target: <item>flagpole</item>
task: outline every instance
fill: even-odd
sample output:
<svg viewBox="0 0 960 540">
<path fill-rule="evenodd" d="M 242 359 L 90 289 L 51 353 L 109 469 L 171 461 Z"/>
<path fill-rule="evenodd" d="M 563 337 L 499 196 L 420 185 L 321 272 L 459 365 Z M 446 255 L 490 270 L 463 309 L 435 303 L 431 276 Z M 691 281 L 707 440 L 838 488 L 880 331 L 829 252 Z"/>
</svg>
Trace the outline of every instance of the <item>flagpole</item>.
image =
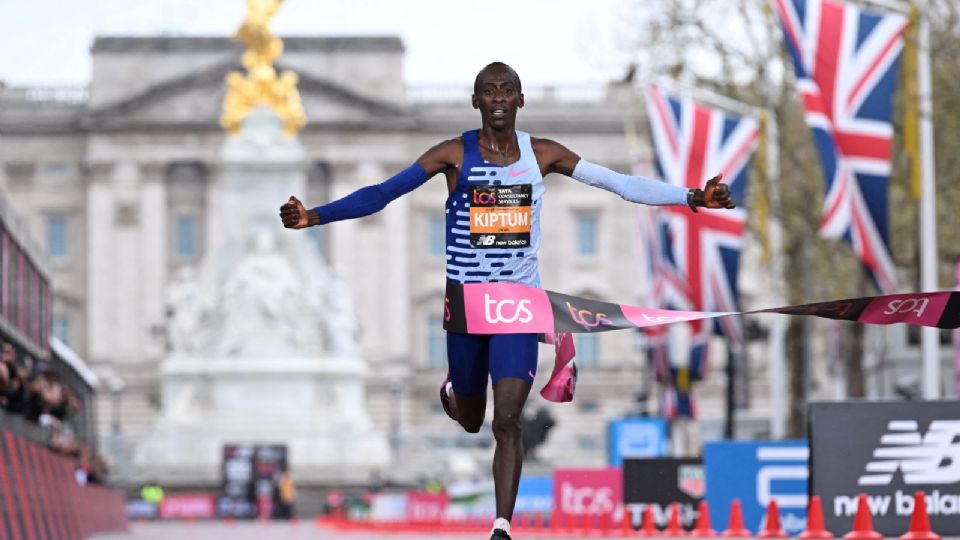
<svg viewBox="0 0 960 540">
<path fill-rule="evenodd" d="M 779 183 L 779 149 L 777 116 L 772 108 L 766 111 L 765 133 L 766 145 L 765 151 L 767 175 L 769 190 L 769 237 L 771 256 L 772 288 L 776 305 L 785 305 L 784 282 L 784 269 L 782 253 L 782 232 L 780 220 L 781 205 Z M 786 397 L 786 365 L 785 354 L 786 318 L 778 317 L 771 321 L 768 337 L 769 353 L 771 415 L 771 435 L 774 440 L 785 438 L 786 433 L 787 414 Z"/>
<path fill-rule="evenodd" d="M 922 293 L 938 290 L 936 213 L 935 194 L 935 180 L 932 114 L 932 91 L 929 40 L 929 23 L 925 14 L 920 13 L 917 19 L 918 23 L 917 37 L 918 41 L 918 87 L 921 158 L 922 162 L 920 213 L 920 285 Z M 936 399 L 940 397 L 940 357 L 939 331 L 935 328 L 924 327 L 921 331 L 921 352 L 923 371 L 923 398 L 928 399 Z"/>
</svg>

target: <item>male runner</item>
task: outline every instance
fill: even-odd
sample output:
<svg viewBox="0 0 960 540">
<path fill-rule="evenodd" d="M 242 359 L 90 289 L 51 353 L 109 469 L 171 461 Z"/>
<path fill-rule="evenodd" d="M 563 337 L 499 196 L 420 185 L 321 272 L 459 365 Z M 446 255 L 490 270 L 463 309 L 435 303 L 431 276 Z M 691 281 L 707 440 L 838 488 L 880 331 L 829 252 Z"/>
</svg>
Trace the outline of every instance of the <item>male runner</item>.
<svg viewBox="0 0 960 540">
<path fill-rule="evenodd" d="M 716 177 L 707 182 L 704 190 L 681 188 L 658 181 L 624 175 L 589 162 L 553 140 L 534 138 L 515 129 L 517 110 L 525 105 L 520 80 L 514 69 L 497 61 L 483 68 L 475 78 L 472 106 L 481 113 L 481 128 L 443 142 L 428 150 L 410 167 L 382 183 L 365 187 L 334 202 L 309 210 L 293 196 L 279 210 L 285 228 L 297 229 L 370 215 L 440 173 L 444 173 L 449 193 L 446 203 L 447 279 L 461 283 L 507 281 L 540 288 L 537 253 L 540 241 L 539 218 L 545 175 L 557 172 L 587 184 L 611 191 L 629 201 L 653 205 L 688 205 L 696 213 L 696 207 L 733 208 L 729 188 Z M 492 428 L 496 442 L 493 464 L 497 516 L 490 539 L 507 540 L 522 467 L 521 413 L 528 396 L 537 366 L 538 335 L 534 334 L 475 335 L 447 333 L 448 377 L 441 389 L 441 400 L 448 415 L 469 432 L 478 433 L 485 419 L 487 376 L 492 380 L 494 405 Z M 491 213 L 499 216 L 495 225 L 490 222 Z"/>
</svg>

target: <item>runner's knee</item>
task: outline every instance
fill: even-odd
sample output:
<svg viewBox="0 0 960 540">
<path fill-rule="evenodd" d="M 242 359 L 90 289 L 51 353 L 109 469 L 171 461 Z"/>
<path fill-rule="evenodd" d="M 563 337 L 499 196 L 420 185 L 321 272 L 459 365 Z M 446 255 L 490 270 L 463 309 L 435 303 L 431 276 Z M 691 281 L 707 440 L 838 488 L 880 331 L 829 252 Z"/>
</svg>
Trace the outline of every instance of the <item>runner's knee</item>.
<svg viewBox="0 0 960 540">
<path fill-rule="evenodd" d="M 484 393 L 477 396 L 463 396 L 457 395 L 456 401 L 458 417 L 460 425 L 469 433 L 478 433 L 483 425 L 485 419 L 486 403 L 486 397 Z"/>
<path fill-rule="evenodd" d="M 515 410 L 499 411 L 495 410 L 494 417 L 492 424 L 492 429 L 495 437 L 498 441 L 500 440 L 519 437 L 521 429 L 520 416 L 520 410 Z"/>
<path fill-rule="evenodd" d="M 467 433 L 475 434 L 479 432 L 482 427 L 483 423 L 483 418 L 481 417 L 478 419 L 465 419 L 461 418 L 460 424 Z"/>
</svg>

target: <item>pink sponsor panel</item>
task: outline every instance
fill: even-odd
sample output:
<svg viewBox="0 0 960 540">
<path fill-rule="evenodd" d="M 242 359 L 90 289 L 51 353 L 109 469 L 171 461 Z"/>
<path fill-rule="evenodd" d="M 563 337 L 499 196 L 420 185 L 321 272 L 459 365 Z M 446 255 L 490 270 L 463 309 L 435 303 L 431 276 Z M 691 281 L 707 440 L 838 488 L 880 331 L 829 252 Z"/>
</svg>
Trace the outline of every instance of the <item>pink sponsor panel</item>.
<svg viewBox="0 0 960 540">
<path fill-rule="evenodd" d="M 621 468 L 583 468 L 581 469 L 555 469 L 554 474 L 554 517 L 561 525 L 567 523 L 581 523 L 583 514 L 594 517 L 605 515 L 619 515 L 622 511 L 622 488 L 623 484 Z"/>
<path fill-rule="evenodd" d="M 434 522 L 442 520 L 445 516 L 449 505 L 449 498 L 445 493 L 435 494 L 425 492 L 409 491 L 406 495 L 406 518 L 408 522 Z"/>
<path fill-rule="evenodd" d="M 689 311 L 669 310 L 653 308 L 645 308 L 625 305 L 621 305 L 621 309 L 625 317 L 632 323 L 638 327 L 649 327 L 679 322 L 690 321 L 723 316 L 733 314 L 724 312 L 703 312 Z"/>
<path fill-rule="evenodd" d="M 949 292 L 937 292 L 933 293 L 917 293 L 890 295 L 874 298 L 857 320 L 863 323 L 882 324 L 905 323 L 926 326 L 936 326 L 949 300 Z"/>
<path fill-rule="evenodd" d="M 534 333 L 552 333 L 554 329 L 553 313 L 548 295 L 544 290 L 513 283 L 489 283 L 487 284 L 464 284 L 463 289 L 465 312 L 468 332 L 472 334 Z"/>
<path fill-rule="evenodd" d="M 215 499 L 213 495 L 198 493 L 193 494 L 180 494 L 166 495 L 160 505 L 159 514 L 161 518 L 170 519 L 203 519 L 215 517 Z"/>
</svg>

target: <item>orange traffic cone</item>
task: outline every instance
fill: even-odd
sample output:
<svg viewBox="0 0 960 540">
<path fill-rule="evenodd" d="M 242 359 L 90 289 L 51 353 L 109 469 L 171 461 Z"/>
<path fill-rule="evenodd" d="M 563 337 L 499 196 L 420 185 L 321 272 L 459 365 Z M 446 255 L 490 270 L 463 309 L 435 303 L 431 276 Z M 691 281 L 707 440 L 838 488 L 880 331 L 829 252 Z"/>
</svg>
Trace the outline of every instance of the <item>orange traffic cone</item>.
<svg viewBox="0 0 960 540">
<path fill-rule="evenodd" d="M 820 497 L 815 495 L 810 498 L 807 514 L 807 528 L 798 536 L 799 540 L 827 540 L 836 538 L 831 532 L 825 529 L 823 511 Z"/>
<path fill-rule="evenodd" d="M 732 499 L 728 527 L 721 535 L 725 537 L 736 537 L 741 538 L 753 536 L 751 532 L 745 528 L 742 512 L 741 504 L 738 499 Z"/>
<path fill-rule="evenodd" d="M 861 493 L 858 498 L 858 505 L 856 513 L 854 517 L 853 530 L 844 535 L 844 540 L 882 540 L 883 536 L 879 533 L 873 530 L 872 519 L 867 500 L 867 496 Z"/>
<path fill-rule="evenodd" d="M 632 514 L 625 505 L 623 508 L 621 523 L 621 536 L 627 536 L 633 532 Z"/>
<path fill-rule="evenodd" d="M 652 505 L 647 504 L 644 509 L 642 516 L 641 525 L 640 529 L 637 534 L 641 537 L 653 537 L 660 536 L 660 532 L 657 528 L 654 518 Z"/>
<path fill-rule="evenodd" d="M 930 523 L 925 500 L 925 494 L 921 491 L 917 491 L 914 496 L 914 507 L 908 532 L 901 536 L 901 540 L 941 540 L 941 536 L 931 531 Z"/>
<path fill-rule="evenodd" d="M 663 531 L 663 536 L 674 537 L 680 537 L 687 536 L 687 532 L 683 528 L 680 518 L 680 507 L 679 503 L 675 502 L 670 505 L 668 521 L 664 530 Z"/>
<path fill-rule="evenodd" d="M 787 538 L 788 534 L 781 527 L 779 511 L 775 499 L 769 502 L 767 509 L 767 514 L 764 528 L 756 535 L 760 538 Z"/>
<path fill-rule="evenodd" d="M 697 537 L 716 537 L 718 533 L 711 526 L 708 504 L 707 504 L 706 500 L 701 500 L 699 504 L 698 513 L 698 518 L 694 529 L 690 532 L 690 536 Z"/>
</svg>

